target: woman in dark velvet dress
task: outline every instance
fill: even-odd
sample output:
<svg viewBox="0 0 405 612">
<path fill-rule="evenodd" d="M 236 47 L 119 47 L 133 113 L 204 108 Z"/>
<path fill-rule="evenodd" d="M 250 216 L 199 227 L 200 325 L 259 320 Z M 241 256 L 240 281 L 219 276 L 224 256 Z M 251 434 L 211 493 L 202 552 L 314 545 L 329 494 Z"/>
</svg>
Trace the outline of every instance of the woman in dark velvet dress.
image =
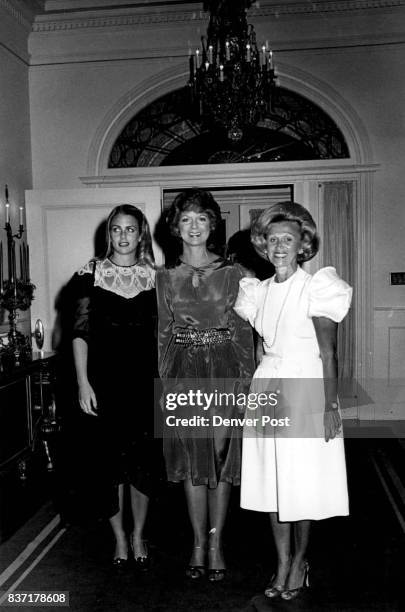
<svg viewBox="0 0 405 612">
<path fill-rule="evenodd" d="M 234 391 L 235 379 L 250 378 L 254 370 L 252 335 L 247 325 L 233 311 L 240 278 L 244 275 L 240 267 L 225 260 L 208 248 L 221 220 L 220 209 L 210 193 L 202 190 L 192 189 L 179 193 L 168 214 L 167 221 L 172 233 L 181 241 L 182 253 L 174 267 L 162 269 L 157 272 L 157 285 L 159 324 L 159 372 L 162 379 L 180 388 L 186 384 L 182 379 L 191 379 L 196 387 L 207 388 L 207 380 L 222 379 L 221 391 Z M 168 480 L 175 482 L 183 481 L 190 519 L 194 533 L 194 546 L 186 575 L 196 580 L 205 574 L 207 553 L 210 581 L 222 580 L 225 575 L 225 562 L 222 549 L 222 534 L 232 485 L 240 485 L 241 442 L 239 431 L 234 427 L 222 427 L 215 431 L 210 427 L 193 432 L 179 428 L 171 429 L 164 439 L 164 451 Z M 224 417 L 238 416 L 236 406 L 221 407 L 214 409 Z"/>
<path fill-rule="evenodd" d="M 155 273 L 150 233 L 146 219 L 140 210 L 130 205 L 121 205 L 112 210 L 107 221 L 108 249 L 105 257 L 88 262 L 77 274 L 78 300 L 73 333 L 73 351 L 77 376 L 79 404 L 85 415 L 88 449 L 84 469 L 93 481 L 88 483 L 94 507 L 99 514 L 108 517 L 115 537 L 114 566 L 123 566 L 128 559 L 129 551 L 123 524 L 123 505 L 124 483 L 129 484 L 131 505 L 134 525 L 130 540 L 130 546 L 138 568 L 148 569 L 148 556 L 143 537 L 143 532 L 153 480 L 153 443 L 151 426 L 153 422 L 153 380 L 157 371 L 156 336 L 156 296 L 154 288 Z"/>
</svg>

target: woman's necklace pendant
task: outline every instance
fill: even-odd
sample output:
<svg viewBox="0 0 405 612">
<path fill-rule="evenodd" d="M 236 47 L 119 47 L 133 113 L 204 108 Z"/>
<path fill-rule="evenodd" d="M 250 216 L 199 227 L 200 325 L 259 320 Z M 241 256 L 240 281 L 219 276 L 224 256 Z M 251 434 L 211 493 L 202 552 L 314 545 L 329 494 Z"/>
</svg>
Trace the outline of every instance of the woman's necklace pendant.
<svg viewBox="0 0 405 612">
<path fill-rule="evenodd" d="M 199 276 L 197 272 L 198 271 L 194 271 L 192 275 L 192 285 L 195 289 L 196 288 L 199 286 Z"/>
</svg>

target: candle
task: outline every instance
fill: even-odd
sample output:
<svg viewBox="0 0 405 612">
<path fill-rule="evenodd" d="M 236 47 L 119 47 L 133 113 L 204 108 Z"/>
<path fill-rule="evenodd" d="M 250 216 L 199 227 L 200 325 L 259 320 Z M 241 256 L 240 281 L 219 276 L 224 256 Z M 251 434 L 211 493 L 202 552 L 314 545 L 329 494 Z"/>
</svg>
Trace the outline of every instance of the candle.
<svg viewBox="0 0 405 612">
<path fill-rule="evenodd" d="M 16 243 L 13 243 L 12 252 L 13 258 L 12 256 L 13 266 L 13 280 L 14 278 L 13 287 L 13 291 L 14 297 L 17 297 L 17 282 L 16 263 L 15 244 Z"/>
<path fill-rule="evenodd" d="M 273 53 L 270 49 L 269 54 L 269 67 L 270 69 L 274 69 L 273 58 Z"/>
<path fill-rule="evenodd" d="M 210 65 L 208 61 L 205 62 L 205 67 L 208 72 L 209 66 Z"/>
<path fill-rule="evenodd" d="M 10 205 L 8 201 L 7 201 L 5 205 L 5 220 L 6 224 L 8 224 L 10 220 Z"/>
<path fill-rule="evenodd" d="M 194 79 L 194 56 L 190 54 L 189 63 L 190 77 L 190 81 L 193 81 Z M 22 207 L 20 207 L 20 223 L 22 226 L 22 220 L 21 222 L 22 214 Z"/>
<path fill-rule="evenodd" d="M 196 68 L 200 68 L 201 62 L 200 50 L 198 49 L 197 48 L 195 52 L 196 58 Z"/>
<path fill-rule="evenodd" d="M 208 50 L 208 61 L 211 65 L 213 62 L 213 46 L 211 45 L 209 45 Z"/>
<path fill-rule="evenodd" d="M 27 243 L 26 248 L 26 265 L 27 275 L 26 273 L 27 278 L 27 282 L 30 282 L 30 274 L 29 257 L 29 247 Z"/>
<path fill-rule="evenodd" d="M 19 209 L 19 223 L 22 228 L 23 226 L 23 210 L 24 210 L 22 206 L 20 206 Z"/>
<path fill-rule="evenodd" d="M 3 246 L 1 240 L 0 242 L 0 295 L 4 294 L 3 293 Z"/>
<path fill-rule="evenodd" d="M 11 245 L 9 255 L 10 253 L 9 270 L 9 281 L 11 285 L 15 285 L 15 272 L 16 274 L 15 265 L 15 245 L 14 241 Z"/>
<path fill-rule="evenodd" d="M 24 275 L 23 279 L 25 283 L 27 280 L 27 270 L 26 251 L 26 246 L 24 242 L 22 246 L 23 250 L 23 265 Z"/>
<path fill-rule="evenodd" d="M 20 245 L 19 250 L 19 254 L 20 260 L 19 258 L 20 270 L 20 279 L 23 283 L 24 281 L 24 269 L 23 254 L 23 250 L 21 244 Z"/>
<path fill-rule="evenodd" d="M 219 78 L 220 82 L 223 82 L 224 80 L 224 66 L 221 64 L 219 67 L 220 72 L 219 73 Z"/>
<path fill-rule="evenodd" d="M 7 243 L 7 254 L 8 274 L 8 280 L 10 284 L 13 282 L 13 253 L 11 244 L 12 244 L 10 240 L 8 240 Z"/>
<path fill-rule="evenodd" d="M 265 66 L 266 64 L 266 48 L 264 44 L 262 47 L 261 62 L 262 66 Z"/>
<path fill-rule="evenodd" d="M 249 62 L 251 61 L 251 47 L 249 43 L 246 46 L 246 61 Z"/>
<path fill-rule="evenodd" d="M 230 45 L 229 41 L 226 41 L 225 44 L 225 58 L 228 62 L 230 59 Z"/>
</svg>

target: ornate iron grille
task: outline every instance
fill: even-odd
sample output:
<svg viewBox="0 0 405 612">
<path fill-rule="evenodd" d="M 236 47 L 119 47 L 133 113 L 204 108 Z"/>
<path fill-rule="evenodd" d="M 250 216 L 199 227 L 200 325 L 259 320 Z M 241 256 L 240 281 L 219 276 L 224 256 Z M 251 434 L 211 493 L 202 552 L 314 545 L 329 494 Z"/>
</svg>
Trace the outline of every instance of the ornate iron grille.
<svg viewBox="0 0 405 612">
<path fill-rule="evenodd" d="M 348 147 L 341 131 L 332 119 L 316 104 L 296 93 L 281 87 L 277 87 L 272 110 L 254 126 L 246 129 L 240 141 L 233 142 L 228 139 L 225 129 L 211 130 L 189 116 L 189 89 L 185 87 L 167 94 L 148 105 L 129 121 L 112 147 L 108 168 L 125 168 L 150 166 L 281 161 L 313 159 L 338 159 L 350 157 Z"/>
</svg>

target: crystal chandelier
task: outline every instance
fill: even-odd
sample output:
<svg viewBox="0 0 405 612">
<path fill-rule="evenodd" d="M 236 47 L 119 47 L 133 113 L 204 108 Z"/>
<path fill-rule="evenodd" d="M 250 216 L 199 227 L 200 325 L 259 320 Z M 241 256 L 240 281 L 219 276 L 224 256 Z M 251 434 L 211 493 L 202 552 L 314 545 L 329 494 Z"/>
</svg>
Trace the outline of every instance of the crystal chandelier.
<svg viewBox="0 0 405 612">
<path fill-rule="evenodd" d="M 273 54 L 267 43 L 257 46 L 255 29 L 247 21 L 247 11 L 252 4 L 252 0 L 211 0 L 204 3 L 204 10 L 210 11 L 210 16 L 207 34 L 202 40 L 202 47 L 190 55 L 189 62 L 190 72 L 189 85 L 193 115 L 209 127 L 222 126 L 226 130 L 228 138 L 233 141 L 239 141 L 243 136 L 243 130 L 248 126 L 254 126 L 270 112 L 274 95 L 275 81 Z"/>
</svg>

